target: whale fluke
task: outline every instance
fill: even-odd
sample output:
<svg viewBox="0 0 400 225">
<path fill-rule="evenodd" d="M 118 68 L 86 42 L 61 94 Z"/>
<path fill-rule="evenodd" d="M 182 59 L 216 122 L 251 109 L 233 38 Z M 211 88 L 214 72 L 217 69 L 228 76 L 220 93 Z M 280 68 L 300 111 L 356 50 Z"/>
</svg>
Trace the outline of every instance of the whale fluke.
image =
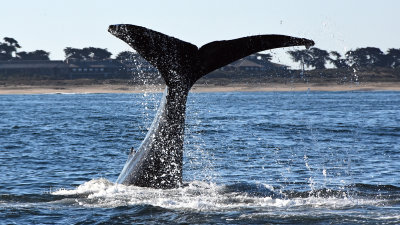
<svg viewBox="0 0 400 225">
<path fill-rule="evenodd" d="M 211 42 L 199 48 L 192 44 L 164 34 L 139 26 L 127 24 L 109 26 L 109 32 L 127 43 L 138 52 L 141 56 L 158 69 L 167 86 L 156 116 L 144 140 L 136 153 L 132 151 L 117 181 L 122 184 L 158 188 L 175 188 L 182 184 L 182 171 L 184 128 L 186 104 L 186 100 L 190 89 L 196 81 L 205 75 L 236 60 L 257 52 L 276 48 L 302 45 L 307 47 L 315 45 L 312 40 L 281 35 L 258 35 L 229 40 Z"/>
<path fill-rule="evenodd" d="M 314 41 L 302 38 L 298 38 L 282 35 L 257 35 L 255 36 L 250 36 L 231 40 L 215 41 L 202 46 L 199 50 L 199 59 L 201 62 L 201 74 L 205 75 L 217 69 L 242 58 L 255 53 L 266 50 L 277 48 L 295 46 L 303 45 L 308 47 L 314 45 Z"/>
<path fill-rule="evenodd" d="M 201 77 L 217 69 L 237 60 L 257 52 L 277 48 L 303 45 L 308 47 L 315 45 L 312 40 L 281 35 L 261 35 L 251 36 L 230 40 L 217 41 L 211 42 L 199 48 L 192 44 L 147 28 L 139 26 L 126 24 L 114 25 L 109 26 L 109 32 L 127 43 L 133 48 L 145 59 L 157 68 L 163 77 L 167 85 L 170 85 L 173 81 L 177 79 L 176 74 L 184 76 L 184 80 L 189 81 L 190 87 Z"/>
</svg>

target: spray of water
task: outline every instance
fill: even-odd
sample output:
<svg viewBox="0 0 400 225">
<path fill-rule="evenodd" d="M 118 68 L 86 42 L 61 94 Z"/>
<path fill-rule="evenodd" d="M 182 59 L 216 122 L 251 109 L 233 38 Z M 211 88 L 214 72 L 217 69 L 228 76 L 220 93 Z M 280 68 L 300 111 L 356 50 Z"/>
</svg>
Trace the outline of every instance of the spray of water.
<svg viewBox="0 0 400 225">
<path fill-rule="evenodd" d="M 303 213 L 311 209 L 345 209 L 356 206 L 368 206 L 372 205 L 377 206 L 385 204 L 388 200 L 382 200 L 356 199 L 343 196 L 339 193 L 338 196 L 332 195 L 330 197 L 322 198 L 314 195 L 306 197 L 296 196 L 288 198 L 271 195 L 270 185 L 260 184 L 243 188 L 239 186 L 233 186 L 219 185 L 198 181 L 191 182 L 180 188 L 167 190 L 146 188 L 116 184 L 104 179 L 96 179 L 85 183 L 72 190 L 61 189 L 50 193 L 53 195 L 66 197 L 61 200 L 56 200 L 60 204 L 69 204 L 87 207 L 115 208 L 120 206 L 149 205 L 170 209 L 204 212 L 223 211 L 231 211 L 238 210 L 242 211 L 249 210 L 254 214 L 254 210 L 265 213 L 272 212 L 279 214 L 285 211 L 294 215 Z M 252 192 L 245 190 L 250 188 L 254 191 Z"/>
<path fill-rule="evenodd" d="M 212 165 L 213 158 L 209 151 L 206 151 L 204 142 L 201 135 L 199 128 L 201 121 L 198 114 L 199 110 L 196 106 L 195 98 L 189 98 L 187 106 L 186 125 L 185 129 L 184 170 L 184 180 L 212 182 L 215 176 L 216 176 Z M 149 130 L 159 105 L 161 96 L 158 91 L 164 89 L 164 84 L 160 74 L 156 70 L 156 69 L 143 59 L 132 54 L 132 57 L 129 59 L 136 69 L 132 71 L 132 78 L 130 82 L 141 88 L 140 102 L 140 111 L 143 122 L 140 128 L 144 136 Z"/>
</svg>

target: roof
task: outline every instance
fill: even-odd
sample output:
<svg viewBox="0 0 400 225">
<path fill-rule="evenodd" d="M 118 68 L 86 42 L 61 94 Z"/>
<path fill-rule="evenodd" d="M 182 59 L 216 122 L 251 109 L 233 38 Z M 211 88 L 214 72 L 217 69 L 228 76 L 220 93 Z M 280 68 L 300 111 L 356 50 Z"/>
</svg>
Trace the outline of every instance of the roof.
<svg viewBox="0 0 400 225">
<path fill-rule="evenodd" d="M 27 69 L 46 68 L 54 68 L 67 67 L 67 66 L 63 61 L 59 60 L 53 60 L 55 61 L 47 60 L 23 60 L 19 61 L 15 60 L 17 61 L 0 61 L 0 69 Z"/>
<path fill-rule="evenodd" d="M 257 67 L 262 68 L 265 66 L 256 63 L 250 60 L 246 59 L 242 59 L 237 61 L 236 61 L 230 64 L 230 66 L 237 67 Z"/>
<path fill-rule="evenodd" d="M 286 67 L 286 69 L 290 67 L 289 66 L 276 63 L 270 62 L 271 66 L 279 68 L 281 68 L 285 69 Z"/>
</svg>

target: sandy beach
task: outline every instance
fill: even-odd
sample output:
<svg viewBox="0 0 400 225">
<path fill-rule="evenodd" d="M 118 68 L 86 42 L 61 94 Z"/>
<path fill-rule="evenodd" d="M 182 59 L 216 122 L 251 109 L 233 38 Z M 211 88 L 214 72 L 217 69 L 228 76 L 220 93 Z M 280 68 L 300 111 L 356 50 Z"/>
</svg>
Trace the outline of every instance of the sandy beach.
<svg viewBox="0 0 400 225">
<path fill-rule="evenodd" d="M 242 84 L 218 85 L 208 85 L 202 84 L 196 85 L 192 88 L 191 92 L 235 92 L 239 91 L 246 92 L 253 92 L 264 91 L 268 92 L 275 91 L 353 91 L 400 91 L 400 83 L 387 82 L 383 83 L 340 84 L 306 84 L 302 83 L 280 84 L 269 83 L 251 84 Z M 87 93 L 132 93 L 155 92 L 161 92 L 165 87 L 161 85 L 141 85 L 105 84 L 99 85 L 31 85 L 6 85 L 0 86 L 0 94 L 50 94 Z"/>
</svg>

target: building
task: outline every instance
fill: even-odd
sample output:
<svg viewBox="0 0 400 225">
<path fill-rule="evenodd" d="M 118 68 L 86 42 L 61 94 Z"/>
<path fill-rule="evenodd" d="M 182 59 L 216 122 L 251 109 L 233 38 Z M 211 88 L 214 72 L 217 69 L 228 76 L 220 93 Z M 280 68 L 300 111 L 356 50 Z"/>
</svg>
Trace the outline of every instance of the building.
<svg viewBox="0 0 400 225">
<path fill-rule="evenodd" d="M 131 74 L 144 73 L 157 73 L 158 71 L 157 69 L 143 58 L 141 57 L 137 54 L 136 54 L 131 58 L 127 60 L 120 60 L 119 62 L 123 65 L 122 70 L 123 70 L 127 73 Z"/>
<path fill-rule="evenodd" d="M 12 76 L 21 77 L 31 77 L 53 79 L 67 79 L 90 78 L 96 79 L 119 78 L 130 78 L 139 74 L 144 73 L 157 74 L 157 69 L 137 54 L 136 54 L 126 60 L 107 59 L 105 60 L 91 60 L 69 59 L 64 61 L 58 60 L 22 60 L 0 61 L 0 77 L 8 77 Z M 244 71 L 246 75 L 248 73 L 264 71 L 269 72 L 273 72 L 286 70 L 289 68 L 283 65 L 277 64 L 264 59 L 255 54 L 236 61 L 222 68 L 223 71 Z"/>
<path fill-rule="evenodd" d="M 125 70 L 125 65 L 118 60 L 85 60 L 69 59 L 64 61 L 58 60 L 22 60 L 0 61 L 0 76 L 5 77 L 15 76 L 20 77 L 42 77 L 59 79 L 95 78 L 97 79 L 112 78 L 123 78 L 129 76 L 129 71 Z"/>
<path fill-rule="evenodd" d="M 33 76 L 38 75 L 43 76 L 64 77 L 68 72 L 68 65 L 63 62 L 65 61 L 57 60 L 53 61 L 47 60 L 16 60 L 14 61 L 0 61 L 0 75 L 7 77 L 15 75 L 22 76 Z"/>
<path fill-rule="evenodd" d="M 247 59 L 240 59 L 242 60 L 238 60 L 226 66 L 226 67 L 228 70 L 232 70 L 251 71 L 262 71 L 266 70 L 266 67 L 262 65 Z"/>
<path fill-rule="evenodd" d="M 107 60 L 86 60 L 68 59 L 64 61 L 68 68 L 68 77 L 72 79 L 81 78 L 95 78 L 99 79 L 104 78 L 114 78 L 119 77 L 124 75 L 123 65 L 120 61 L 111 59 Z"/>
<path fill-rule="evenodd" d="M 287 66 L 275 63 L 273 63 L 269 61 L 264 61 L 257 58 L 256 55 L 252 55 L 245 58 L 236 61 L 222 68 L 221 69 L 225 71 L 242 71 L 253 72 L 266 71 L 287 70 L 288 68 Z"/>
</svg>

